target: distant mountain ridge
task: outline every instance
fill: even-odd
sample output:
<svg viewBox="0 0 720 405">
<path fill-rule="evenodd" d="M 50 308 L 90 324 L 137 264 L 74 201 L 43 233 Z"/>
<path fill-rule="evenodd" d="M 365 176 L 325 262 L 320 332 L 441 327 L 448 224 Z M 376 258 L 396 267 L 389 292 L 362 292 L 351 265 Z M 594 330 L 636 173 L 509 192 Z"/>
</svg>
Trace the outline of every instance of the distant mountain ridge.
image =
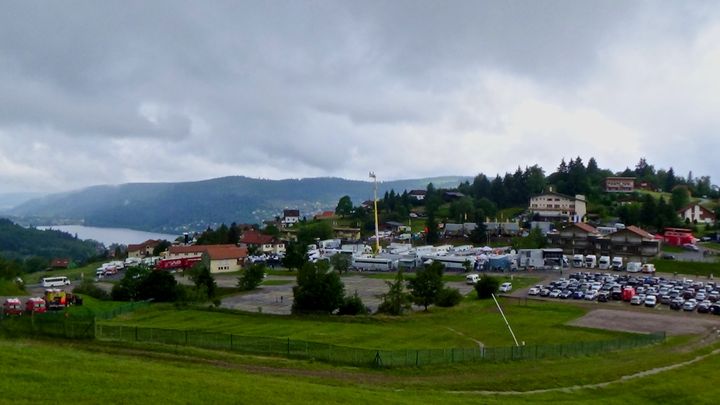
<svg viewBox="0 0 720 405">
<path fill-rule="evenodd" d="M 355 205 L 372 198 L 372 182 L 331 178 L 317 178 L 274 180 L 257 179 L 241 176 L 231 176 L 200 181 L 171 183 L 135 183 L 95 186 L 75 191 L 51 195 L 26 202 L 8 211 L 7 214 L 28 224 L 78 223 L 90 226 L 115 227 L 164 232 L 188 230 L 199 230 L 222 223 L 257 223 L 280 214 L 284 208 L 298 208 L 304 216 L 325 209 L 333 209 L 341 196 L 349 195 Z M 441 177 L 378 182 L 378 192 L 380 196 L 393 188 L 396 192 L 426 187 L 431 181 L 436 187 L 455 187 L 461 182 L 472 178 L 459 176 Z"/>
</svg>

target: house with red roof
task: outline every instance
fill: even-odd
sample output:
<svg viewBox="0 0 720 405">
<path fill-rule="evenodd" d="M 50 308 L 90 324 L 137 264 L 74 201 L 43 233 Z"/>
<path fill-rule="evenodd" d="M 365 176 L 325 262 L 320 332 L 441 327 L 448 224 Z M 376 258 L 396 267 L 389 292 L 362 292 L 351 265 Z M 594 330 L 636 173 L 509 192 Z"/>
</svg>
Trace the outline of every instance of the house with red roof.
<svg viewBox="0 0 720 405">
<path fill-rule="evenodd" d="M 152 256 L 154 248 L 160 244 L 161 240 L 147 240 L 139 244 L 129 244 L 127 249 L 127 253 L 128 257 L 143 258 L 148 256 Z"/>
<path fill-rule="evenodd" d="M 678 209 L 678 214 L 683 221 L 688 221 L 692 223 L 697 223 L 714 224 L 716 220 L 716 216 L 714 212 L 703 206 L 697 203 L 693 203 L 679 210 Z"/>
<path fill-rule="evenodd" d="M 256 249 L 258 253 L 271 254 L 285 254 L 285 245 L 276 238 L 270 235 L 267 235 L 255 230 L 249 230 L 244 232 L 239 241 L 241 247 L 243 247 Z"/>
<path fill-rule="evenodd" d="M 203 259 L 208 261 L 210 265 L 210 272 L 215 273 L 239 271 L 243 266 L 248 256 L 247 248 L 243 247 L 238 247 L 234 245 L 204 245 Z"/>
</svg>

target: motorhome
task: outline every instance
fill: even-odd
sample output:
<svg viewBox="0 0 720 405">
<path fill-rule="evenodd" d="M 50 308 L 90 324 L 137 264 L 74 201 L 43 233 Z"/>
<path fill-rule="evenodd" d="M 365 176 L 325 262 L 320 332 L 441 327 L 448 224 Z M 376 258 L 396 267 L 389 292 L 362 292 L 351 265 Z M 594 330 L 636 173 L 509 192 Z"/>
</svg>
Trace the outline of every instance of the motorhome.
<svg viewBox="0 0 720 405">
<path fill-rule="evenodd" d="M 598 268 L 601 270 L 607 270 L 609 269 L 611 265 L 611 261 L 609 256 L 601 256 L 598 261 Z"/>
<path fill-rule="evenodd" d="M 355 269 L 373 271 L 373 270 L 382 271 L 390 271 L 396 268 L 394 261 L 388 258 L 378 257 L 354 257 L 352 261 L 352 265 Z"/>
<path fill-rule="evenodd" d="M 581 254 L 577 254 L 573 256 L 572 266 L 576 268 L 581 268 L 585 266 L 585 257 Z"/>
<path fill-rule="evenodd" d="M 523 268 L 535 268 L 539 269 L 545 267 L 545 260 L 544 255 L 542 249 L 520 249 L 517 254 L 518 262 L 518 267 Z"/>
<path fill-rule="evenodd" d="M 642 263 L 638 262 L 629 262 L 626 268 L 627 272 L 633 273 L 636 272 L 640 272 L 642 267 Z"/>
<path fill-rule="evenodd" d="M 597 257 L 593 255 L 589 255 L 585 257 L 585 267 L 588 268 L 596 268 L 597 266 Z"/>
<path fill-rule="evenodd" d="M 449 252 L 453 247 L 452 245 L 441 245 L 436 247 L 435 246 L 434 251 L 435 255 L 442 256 L 447 255 Z"/>
<path fill-rule="evenodd" d="M 478 274 L 472 273 L 474 274 L 468 274 L 466 277 L 466 284 L 470 285 L 474 285 L 475 284 L 479 281 L 480 277 Z"/>
<path fill-rule="evenodd" d="M 471 256 L 422 256 L 423 262 L 430 260 L 434 262 L 438 262 L 443 264 L 447 270 L 455 270 L 472 269 L 474 268 L 476 259 Z"/>
<path fill-rule="evenodd" d="M 613 270 L 619 271 L 623 269 L 623 258 L 619 256 L 616 256 L 612 258 L 612 262 L 611 266 Z"/>
</svg>

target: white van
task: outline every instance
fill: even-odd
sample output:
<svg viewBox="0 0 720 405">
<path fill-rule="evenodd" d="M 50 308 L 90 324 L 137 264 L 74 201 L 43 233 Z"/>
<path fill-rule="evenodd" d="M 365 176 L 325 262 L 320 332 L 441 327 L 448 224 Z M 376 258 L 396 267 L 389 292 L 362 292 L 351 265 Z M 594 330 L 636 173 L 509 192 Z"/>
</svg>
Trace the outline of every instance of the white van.
<svg viewBox="0 0 720 405">
<path fill-rule="evenodd" d="M 598 264 L 598 268 L 602 270 L 606 270 L 610 268 L 611 264 L 610 257 L 608 256 L 601 256 L 599 259 Z"/>
<path fill-rule="evenodd" d="M 626 271 L 631 273 L 640 272 L 642 267 L 642 263 L 638 262 L 629 262 L 627 265 Z"/>
<path fill-rule="evenodd" d="M 573 256 L 572 266 L 576 268 L 580 268 L 584 267 L 585 263 L 585 257 L 581 254 L 577 254 Z"/>
<path fill-rule="evenodd" d="M 474 285 L 475 284 L 479 281 L 480 277 L 478 274 L 468 274 L 466 277 L 466 284 L 470 285 Z"/>
<path fill-rule="evenodd" d="M 508 292 L 512 290 L 512 284 L 509 282 L 504 282 L 506 283 L 502 283 L 499 289 L 500 292 Z"/>
<path fill-rule="evenodd" d="M 655 268 L 654 264 L 648 264 L 650 263 L 642 265 L 641 271 L 644 273 L 655 273 Z"/>
<path fill-rule="evenodd" d="M 595 268 L 597 265 L 597 257 L 593 255 L 589 255 L 585 257 L 585 267 L 588 268 Z"/>
<path fill-rule="evenodd" d="M 58 276 L 60 277 L 47 277 L 42 279 L 42 286 L 43 288 L 54 287 L 60 287 L 64 286 L 69 285 L 71 284 L 69 279 L 67 277 L 63 276 Z"/>
<path fill-rule="evenodd" d="M 612 262 L 612 269 L 618 271 L 619 271 L 623 269 L 623 258 L 619 256 L 615 256 L 617 257 L 613 257 Z"/>
</svg>

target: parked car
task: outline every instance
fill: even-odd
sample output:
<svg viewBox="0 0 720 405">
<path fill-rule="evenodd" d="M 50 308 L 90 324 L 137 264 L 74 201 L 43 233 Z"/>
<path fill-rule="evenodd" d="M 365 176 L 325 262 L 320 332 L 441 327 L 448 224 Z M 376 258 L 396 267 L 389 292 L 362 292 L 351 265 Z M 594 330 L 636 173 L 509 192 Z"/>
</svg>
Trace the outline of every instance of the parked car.
<svg viewBox="0 0 720 405">
<path fill-rule="evenodd" d="M 670 309 L 675 310 L 681 310 L 683 307 L 685 301 L 681 298 L 675 298 L 670 304 Z"/>
<path fill-rule="evenodd" d="M 655 307 L 657 304 L 657 298 L 653 295 L 648 295 L 645 300 L 643 304 L 647 307 Z"/>
<path fill-rule="evenodd" d="M 697 305 L 697 312 L 700 313 L 706 313 L 710 312 L 710 308 L 712 304 L 711 302 L 707 301 L 703 301 Z"/>
<path fill-rule="evenodd" d="M 667 260 L 676 260 L 676 256 L 671 254 L 666 253 L 662 255 L 662 259 Z"/>
<path fill-rule="evenodd" d="M 636 295 L 631 298 L 630 303 L 632 305 L 642 305 L 643 301 L 643 300 L 640 295 Z"/>
<path fill-rule="evenodd" d="M 684 302 L 682 309 L 689 312 L 694 311 L 697 305 L 697 303 L 694 299 L 690 299 Z"/>
<path fill-rule="evenodd" d="M 476 284 L 479 280 L 480 278 L 478 274 L 468 274 L 466 277 L 466 284 L 471 285 L 472 285 Z"/>
<path fill-rule="evenodd" d="M 559 298 L 563 299 L 567 299 L 571 297 L 573 293 L 569 290 L 565 290 L 560 293 Z"/>
<path fill-rule="evenodd" d="M 696 252 L 700 250 L 699 249 L 695 244 L 685 243 L 687 244 L 683 244 L 683 247 L 685 250 L 694 251 Z"/>
<path fill-rule="evenodd" d="M 528 291 L 528 295 L 530 295 L 535 296 L 540 294 L 541 289 L 536 286 L 531 288 Z"/>
<path fill-rule="evenodd" d="M 607 302 L 611 299 L 610 294 L 610 293 L 606 291 L 603 291 L 599 293 L 597 298 L 598 302 Z"/>
<path fill-rule="evenodd" d="M 512 283 L 508 282 L 504 282 L 506 283 L 502 283 L 499 289 L 500 292 L 508 292 L 512 290 Z"/>
<path fill-rule="evenodd" d="M 551 298 L 557 298 L 561 295 L 562 291 L 557 289 L 556 289 L 552 291 L 547 295 Z"/>
</svg>

